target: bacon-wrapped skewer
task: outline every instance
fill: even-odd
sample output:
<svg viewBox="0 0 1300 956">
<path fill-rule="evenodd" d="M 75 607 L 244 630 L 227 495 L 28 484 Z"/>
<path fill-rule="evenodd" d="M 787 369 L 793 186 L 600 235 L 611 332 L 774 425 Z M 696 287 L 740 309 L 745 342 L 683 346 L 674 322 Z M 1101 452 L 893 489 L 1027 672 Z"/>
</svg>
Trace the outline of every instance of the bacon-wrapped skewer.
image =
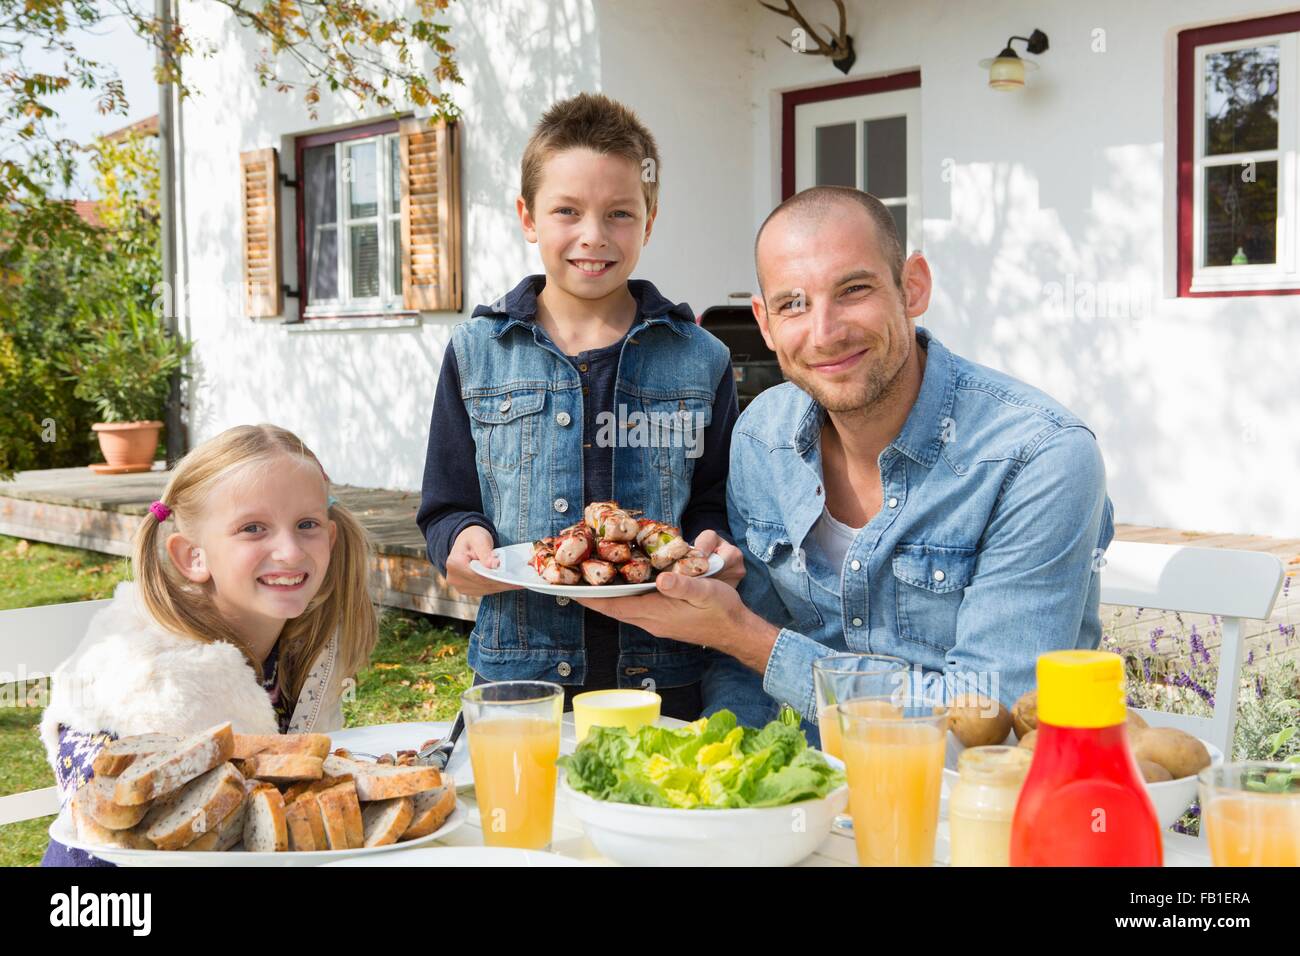
<svg viewBox="0 0 1300 956">
<path fill-rule="evenodd" d="M 673 572 L 687 576 L 699 576 L 705 574 L 709 567 L 709 559 L 695 548 L 691 548 L 687 555 L 674 562 L 670 568 Z"/>
<path fill-rule="evenodd" d="M 597 542 L 596 549 L 598 558 L 616 565 L 621 565 L 632 559 L 632 545 L 623 541 L 614 541 L 607 539 L 601 539 Z"/>
<path fill-rule="evenodd" d="M 585 524 L 579 523 L 562 530 L 555 538 L 554 550 L 556 559 L 559 564 L 569 567 L 576 567 L 592 556 L 596 543 L 595 535 Z"/>
<path fill-rule="evenodd" d="M 650 560 L 640 549 L 631 549 L 631 557 L 626 561 L 618 566 L 618 572 L 628 584 L 640 584 L 650 580 L 653 570 Z"/>
<path fill-rule="evenodd" d="M 596 586 L 606 585 L 612 581 L 616 575 L 617 571 L 614 565 L 608 562 L 597 559 L 591 559 L 582 562 L 581 567 L 582 577 L 588 584 Z"/>
<path fill-rule="evenodd" d="M 664 570 L 678 560 L 687 556 L 692 548 L 681 536 L 680 530 L 676 527 L 649 519 L 642 519 L 639 523 L 639 530 L 636 537 L 637 542 L 649 557 L 652 565 L 657 570 Z"/>
<path fill-rule="evenodd" d="M 584 510 L 584 521 L 599 538 L 615 541 L 632 541 L 637 535 L 638 521 L 613 501 L 589 503 Z"/>
<path fill-rule="evenodd" d="M 554 548 L 555 538 L 545 538 L 534 542 L 532 556 L 529 563 L 542 579 L 548 584 L 561 585 L 577 585 L 581 579 L 579 572 L 574 568 L 563 566 L 556 561 Z"/>
</svg>

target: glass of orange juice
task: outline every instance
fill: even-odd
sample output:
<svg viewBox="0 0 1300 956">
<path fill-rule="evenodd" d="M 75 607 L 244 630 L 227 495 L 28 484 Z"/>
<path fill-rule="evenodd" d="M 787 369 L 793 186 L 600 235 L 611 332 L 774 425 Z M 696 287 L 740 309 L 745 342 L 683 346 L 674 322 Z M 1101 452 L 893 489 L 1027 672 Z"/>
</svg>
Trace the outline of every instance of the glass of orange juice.
<svg viewBox="0 0 1300 956">
<path fill-rule="evenodd" d="M 887 696 L 902 687 L 909 664 L 904 658 L 887 655 L 839 653 L 813 661 L 813 670 L 821 749 L 832 756 L 843 760 L 840 730 L 836 712 L 836 703 L 842 699 Z"/>
<path fill-rule="evenodd" d="M 1205 829 L 1212 861 L 1215 866 L 1261 866 L 1300 867 L 1300 762 L 1245 761 L 1224 764 L 1201 771 L 1198 778 L 1202 825 Z"/>
<path fill-rule="evenodd" d="M 916 697 L 904 692 L 885 697 L 845 699 L 836 704 L 850 793 L 849 806 L 853 819 L 858 859 L 861 866 L 932 866 L 938 819 L 948 717 L 947 707 L 928 698 Z"/>
<path fill-rule="evenodd" d="M 474 685 L 461 698 L 477 800 L 485 845 L 543 850 L 551 844 L 564 690 L 557 684 L 534 681 L 511 681 Z"/>
</svg>

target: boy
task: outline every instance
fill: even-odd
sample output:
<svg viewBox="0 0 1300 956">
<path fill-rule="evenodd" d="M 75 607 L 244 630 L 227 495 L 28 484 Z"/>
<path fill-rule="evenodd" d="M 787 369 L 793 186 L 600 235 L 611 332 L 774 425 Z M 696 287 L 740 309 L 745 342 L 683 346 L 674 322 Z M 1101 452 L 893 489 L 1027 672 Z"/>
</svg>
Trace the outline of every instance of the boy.
<svg viewBox="0 0 1300 956">
<path fill-rule="evenodd" d="M 496 567 L 493 547 L 537 540 L 582 520 L 586 503 L 610 500 L 675 526 L 706 555 L 716 550 L 727 563 L 719 576 L 735 584 L 744 573 L 741 552 L 717 534 L 727 527 L 725 492 L 731 432 L 738 410 L 727 348 L 696 325 L 689 307 L 668 301 L 646 280 L 629 280 L 657 215 L 659 155 L 652 135 L 629 109 L 601 94 L 582 94 L 554 105 L 543 115 L 524 153 L 517 211 L 525 238 L 539 247 L 546 275 L 527 277 L 494 305 L 477 307 L 469 321 L 456 327 L 441 370 L 434 405 L 418 521 L 431 559 L 460 593 L 483 596 L 468 653 L 476 680 L 553 680 L 566 688 L 566 708 L 575 692 L 616 687 L 652 688 L 662 696 L 662 714 L 692 720 L 701 710 L 699 682 L 711 652 L 649 634 L 583 608 L 572 600 L 496 584 L 469 569 L 471 559 Z M 637 419 L 674 425 L 645 435 L 624 430 Z"/>
</svg>

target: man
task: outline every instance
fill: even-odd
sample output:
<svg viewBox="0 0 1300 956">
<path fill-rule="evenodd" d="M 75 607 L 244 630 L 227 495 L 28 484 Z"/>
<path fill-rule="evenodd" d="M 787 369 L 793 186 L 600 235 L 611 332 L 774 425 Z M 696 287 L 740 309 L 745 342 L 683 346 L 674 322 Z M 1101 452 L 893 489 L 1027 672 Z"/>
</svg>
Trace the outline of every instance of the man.
<svg viewBox="0 0 1300 956">
<path fill-rule="evenodd" d="M 896 655 L 944 681 L 945 690 L 975 691 L 1009 706 L 1035 683 L 1035 659 L 1050 649 L 1096 647 L 1100 640 L 1098 560 L 1114 534 L 1101 454 L 1091 430 L 1061 405 L 1033 387 L 952 354 L 915 321 L 928 307 L 932 284 L 929 265 L 919 252 L 905 259 L 891 214 L 874 196 L 845 187 L 814 187 L 778 205 L 761 227 L 754 247 L 761 295 L 752 298 L 753 315 L 789 381 L 760 395 L 741 416 L 733 434 L 728 495 L 729 522 L 747 570 L 738 591 L 719 580 L 660 575 L 656 594 L 583 603 L 656 634 L 712 647 L 723 654 L 705 682 L 706 712 L 729 706 L 747 723 L 762 723 L 783 701 L 816 722 L 812 661 L 842 650 Z"/>
</svg>

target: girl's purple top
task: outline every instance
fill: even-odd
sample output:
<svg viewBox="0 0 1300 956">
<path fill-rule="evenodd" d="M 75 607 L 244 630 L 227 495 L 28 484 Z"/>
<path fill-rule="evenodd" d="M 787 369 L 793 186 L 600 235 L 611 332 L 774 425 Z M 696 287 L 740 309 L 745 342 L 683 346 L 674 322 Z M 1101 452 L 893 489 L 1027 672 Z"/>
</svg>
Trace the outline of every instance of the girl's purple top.
<svg viewBox="0 0 1300 956">
<path fill-rule="evenodd" d="M 54 768 L 61 803 L 65 805 L 78 788 L 94 777 L 93 762 L 100 749 L 109 742 L 116 739 L 116 735 L 106 732 L 83 732 L 71 731 L 59 725 L 59 752 Z M 287 733 L 292 713 L 277 685 L 279 646 L 277 642 L 263 664 L 262 685 L 269 695 L 282 733 Z M 41 862 L 41 866 L 91 866 L 108 867 L 115 866 L 84 851 L 69 847 L 51 839 Z"/>
</svg>

